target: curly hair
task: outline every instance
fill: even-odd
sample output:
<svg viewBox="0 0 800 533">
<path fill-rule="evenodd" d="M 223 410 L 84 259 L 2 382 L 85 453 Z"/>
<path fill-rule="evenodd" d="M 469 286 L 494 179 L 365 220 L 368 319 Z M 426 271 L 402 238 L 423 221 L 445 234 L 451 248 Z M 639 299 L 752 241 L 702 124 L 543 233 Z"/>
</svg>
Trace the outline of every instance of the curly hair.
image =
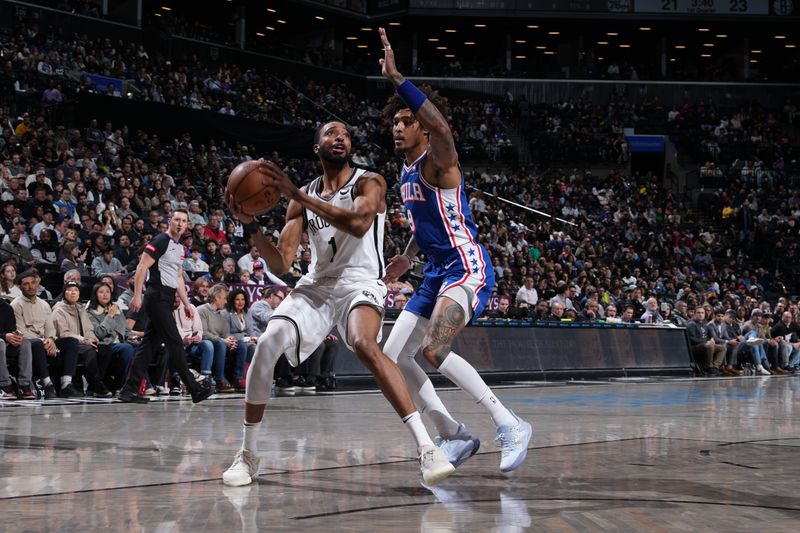
<svg viewBox="0 0 800 533">
<path fill-rule="evenodd" d="M 391 129 L 394 116 L 397 112 L 403 109 L 408 109 L 408 105 L 401 99 L 399 95 L 395 93 L 388 100 L 381 113 L 385 124 Z M 418 88 L 433 104 L 445 118 L 448 117 L 449 111 L 448 99 L 440 94 L 429 85 L 423 85 Z"/>
</svg>

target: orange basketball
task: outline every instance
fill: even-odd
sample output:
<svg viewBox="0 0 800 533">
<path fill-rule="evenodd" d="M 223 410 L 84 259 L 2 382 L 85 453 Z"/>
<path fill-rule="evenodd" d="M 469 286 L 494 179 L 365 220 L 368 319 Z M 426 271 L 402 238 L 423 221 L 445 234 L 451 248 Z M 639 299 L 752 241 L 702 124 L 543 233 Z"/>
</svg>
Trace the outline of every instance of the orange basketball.
<svg viewBox="0 0 800 533">
<path fill-rule="evenodd" d="M 258 168 L 258 161 L 246 161 L 235 167 L 229 177 L 227 184 L 227 190 L 236 203 L 238 203 L 243 213 L 252 216 L 264 214 L 273 208 L 277 203 L 280 197 L 280 193 L 276 188 L 264 185 L 262 181 L 262 173 Z"/>
</svg>

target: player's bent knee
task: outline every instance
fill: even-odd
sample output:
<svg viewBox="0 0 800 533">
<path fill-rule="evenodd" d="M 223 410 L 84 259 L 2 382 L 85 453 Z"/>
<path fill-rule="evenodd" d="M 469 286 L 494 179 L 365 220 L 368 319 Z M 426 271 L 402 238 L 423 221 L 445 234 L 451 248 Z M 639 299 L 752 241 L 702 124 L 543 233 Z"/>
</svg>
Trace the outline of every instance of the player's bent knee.
<svg viewBox="0 0 800 533">
<path fill-rule="evenodd" d="M 422 353 L 426 360 L 437 369 L 442 364 L 451 351 L 451 347 L 449 344 L 445 345 L 439 344 L 427 343 L 423 345 Z"/>
<path fill-rule="evenodd" d="M 353 349 L 357 356 L 363 363 L 368 364 L 368 362 L 375 361 L 380 357 L 384 357 L 383 353 L 380 350 L 378 343 L 373 339 L 365 337 L 359 337 L 353 340 L 352 345 Z"/>
</svg>

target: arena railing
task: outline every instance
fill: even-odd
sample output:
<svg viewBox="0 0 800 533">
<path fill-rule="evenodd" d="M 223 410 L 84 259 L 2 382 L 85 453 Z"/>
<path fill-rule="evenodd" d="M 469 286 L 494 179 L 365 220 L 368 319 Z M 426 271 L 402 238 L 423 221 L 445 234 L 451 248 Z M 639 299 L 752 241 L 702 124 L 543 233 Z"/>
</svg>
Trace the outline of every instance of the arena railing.
<svg viewBox="0 0 800 533">
<path fill-rule="evenodd" d="M 490 95 L 502 99 L 509 89 L 517 100 L 523 95 L 533 104 L 575 101 L 607 102 L 614 97 L 624 97 L 629 101 L 636 103 L 652 101 L 656 96 L 665 107 L 708 99 L 723 105 L 727 103 L 734 105 L 738 102 L 758 102 L 767 107 L 781 107 L 787 98 L 796 97 L 800 92 L 800 83 L 755 83 L 660 81 L 645 81 L 581 79 L 562 80 L 511 78 L 478 78 L 422 77 L 408 76 L 414 83 L 427 83 L 435 86 Z M 384 77 L 375 75 L 367 77 L 371 87 L 387 91 L 389 86 Z M 735 101 L 730 99 L 735 95 Z"/>
</svg>

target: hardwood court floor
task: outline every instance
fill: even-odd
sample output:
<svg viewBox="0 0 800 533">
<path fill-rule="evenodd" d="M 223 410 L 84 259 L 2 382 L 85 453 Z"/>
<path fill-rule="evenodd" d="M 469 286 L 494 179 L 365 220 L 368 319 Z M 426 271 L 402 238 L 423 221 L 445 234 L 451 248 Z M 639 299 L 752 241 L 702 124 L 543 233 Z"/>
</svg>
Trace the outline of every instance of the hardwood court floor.
<svg viewBox="0 0 800 533">
<path fill-rule="evenodd" d="M 461 391 L 442 392 L 443 401 L 483 440 L 481 451 L 433 492 L 421 486 L 411 438 L 380 395 L 368 393 L 274 399 L 260 438 L 262 474 L 251 487 L 226 488 L 219 479 L 240 443 L 242 399 L 213 399 L 193 407 L 189 401 L 164 401 L 145 406 L 110 403 L 76 403 L 39 406 L 29 403 L 0 402 L 0 518 L 3 530 L 16 532 L 263 531 L 501 531 L 797 531 L 800 518 L 800 377 L 789 377 L 556 384 L 537 384 L 496 390 L 503 401 L 535 425 L 534 441 L 525 464 L 513 474 L 500 474 L 491 420 Z"/>
</svg>

